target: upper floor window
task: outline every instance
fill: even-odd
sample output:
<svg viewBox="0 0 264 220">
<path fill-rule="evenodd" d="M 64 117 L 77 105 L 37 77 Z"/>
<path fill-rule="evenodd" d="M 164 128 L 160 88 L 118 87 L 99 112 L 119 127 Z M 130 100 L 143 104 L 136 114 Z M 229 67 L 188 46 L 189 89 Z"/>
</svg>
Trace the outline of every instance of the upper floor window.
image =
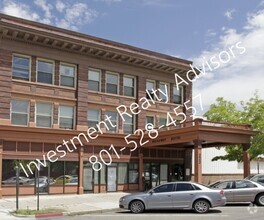
<svg viewBox="0 0 264 220">
<path fill-rule="evenodd" d="M 177 85 L 173 86 L 173 103 L 178 104 L 182 104 L 183 102 L 183 94 L 182 96 L 183 92 L 183 87 L 179 87 L 179 88 L 178 90 L 176 86 Z"/>
<path fill-rule="evenodd" d="M 75 72 L 76 70 L 75 66 L 66 64 L 61 64 L 60 67 L 60 85 L 63 86 L 71 87 L 75 87 Z"/>
<path fill-rule="evenodd" d="M 88 75 L 88 89 L 91 90 L 96 91 L 100 91 L 100 77 L 101 73 L 100 70 L 90 69 L 89 68 Z"/>
<path fill-rule="evenodd" d="M 74 107 L 72 106 L 60 106 L 59 109 L 59 126 L 60 128 L 69 129 L 73 129 L 74 127 Z"/>
<path fill-rule="evenodd" d="M 134 97 L 135 95 L 135 79 L 134 77 L 124 76 L 124 94 L 125 96 L 129 96 Z"/>
<path fill-rule="evenodd" d="M 53 62 L 49 61 L 39 60 L 37 62 L 37 82 L 51 84 L 53 84 L 53 78 L 54 66 Z"/>
<path fill-rule="evenodd" d="M 14 125 L 22 125 L 27 126 L 28 124 L 29 106 L 29 101 L 21 100 L 12 100 L 11 103 L 11 123 Z"/>
<path fill-rule="evenodd" d="M 154 116 L 146 116 L 146 124 L 150 124 L 149 123 L 153 125 L 155 128 L 155 120 Z"/>
<path fill-rule="evenodd" d="M 159 89 L 163 92 L 162 94 L 160 91 L 159 94 L 159 98 L 163 100 L 161 101 L 167 101 L 167 97 L 163 94 L 164 92 L 165 94 L 169 95 L 170 92 L 168 91 L 170 91 L 169 86 L 169 84 L 167 83 L 160 82 L 159 85 Z"/>
<path fill-rule="evenodd" d="M 30 73 L 30 58 L 22 56 L 16 55 L 13 56 L 12 74 L 12 78 L 15 79 L 19 79 L 29 81 Z"/>
<path fill-rule="evenodd" d="M 132 114 L 132 117 L 127 116 L 129 115 L 124 115 L 125 122 L 124 120 L 123 123 L 123 130 L 125 134 L 132 134 L 134 131 L 134 118 Z"/>
<path fill-rule="evenodd" d="M 43 103 L 37 102 L 36 105 L 36 126 L 39 127 L 46 127 L 51 128 L 52 126 L 52 121 L 53 109 L 53 105 L 49 103 Z"/>
<path fill-rule="evenodd" d="M 167 123 L 167 118 L 164 118 L 160 117 L 159 120 L 159 126 L 165 125 L 163 126 L 165 127 Z"/>
<path fill-rule="evenodd" d="M 106 76 L 106 91 L 107 93 L 118 94 L 118 76 L 117 74 L 107 73 Z"/>
<path fill-rule="evenodd" d="M 152 90 L 155 90 L 155 81 L 147 80 L 146 84 L 146 88 L 148 91 L 147 95 L 146 93 L 146 98 L 151 99 L 151 98 L 154 99 L 154 93 L 153 95 Z"/>
<path fill-rule="evenodd" d="M 108 125 L 109 130 L 106 131 L 110 132 L 115 133 L 118 131 L 118 117 L 117 112 L 110 111 L 106 111 L 105 114 L 106 115 L 110 117 L 110 120 L 112 124 L 111 126 L 110 122 L 106 121 L 107 127 Z"/>
<path fill-rule="evenodd" d="M 96 109 L 89 109 L 87 113 L 88 126 L 91 127 L 95 127 L 93 128 L 97 129 L 96 125 L 99 123 L 101 115 L 100 117 L 100 110 Z"/>
</svg>

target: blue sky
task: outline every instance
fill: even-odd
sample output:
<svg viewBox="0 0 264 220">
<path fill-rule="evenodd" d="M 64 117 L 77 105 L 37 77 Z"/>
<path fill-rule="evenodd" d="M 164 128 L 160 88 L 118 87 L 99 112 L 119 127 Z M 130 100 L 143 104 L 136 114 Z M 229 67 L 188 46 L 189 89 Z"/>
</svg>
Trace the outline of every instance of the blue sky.
<svg viewBox="0 0 264 220">
<path fill-rule="evenodd" d="M 212 56 L 219 53 L 240 40 L 246 48 L 246 53 L 195 82 L 194 87 L 194 94 L 202 93 L 204 105 L 208 107 L 218 96 L 223 96 L 227 99 L 237 102 L 249 99 L 253 94 L 255 90 L 259 90 L 260 96 L 264 98 L 264 78 L 263 74 L 264 60 L 264 1 L 259 0 L 214 0 L 138 0 L 54 0 L 0 0 L 0 10 L 4 13 L 57 26 L 95 36 L 116 41 L 182 58 L 194 60 L 196 65 L 200 66 L 201 62 L 199 58 Z"/>
</svg>

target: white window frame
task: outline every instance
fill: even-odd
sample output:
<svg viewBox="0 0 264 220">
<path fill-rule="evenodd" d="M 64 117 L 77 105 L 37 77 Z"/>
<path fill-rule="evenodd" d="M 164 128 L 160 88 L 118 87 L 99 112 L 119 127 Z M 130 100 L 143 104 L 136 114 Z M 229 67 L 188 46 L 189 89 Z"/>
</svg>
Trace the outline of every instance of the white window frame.
<svg viewBox="0 0 264 220">
<path fill-rule="evenodd" d="M 99 109 L 93 108 L 88 108 L 87 113 L 87 123 L 88 127 L 90 127 L 89 124 L 88 120 L 89 121 L 88 115 L 88 111 L 91 110 L 97 110 L 99 113 L 99 119 L 97 124 L 101 121 L 102 113 L 103 112 Z M 95 121 L 95 120 L 94 119 L 94 121 Z"/>
<path fill-rule="evenodd" d="M 127 97 L 136 97 L 137 85 L 136 81 L 136 77 L 131 75 L 124 75 L 123 78 L 123 95 Z M 125 95 L 125 83 L 124 78 L 130 78 L 134 80 L 134 92 L 133 96 L 129 96 Z"/>
<path fill-rule="evenodd" d="M 161 84 L 167 85 L 168 100 L 168 104 L 170 101 L 170 83 L 165 82 L 161 81 L 160 80 L 158 88 L 161 90 L 160 87 Z M 160 95 L 161 95 L 159 92 L 159 99 L 161 99 Z M 165 102 L 165 100 L 161 100 L 161 102 Z"/>
<path fill-rule="evenodd" d="M 120 82 L 120 74 L 115 72 L 107 71 L 106 70 L 105 77 L 105 93 L 112 95 L 119 95 L 120 94 L 119 90 L 120 90 L 119 86 Z M 117 92 L 116 94 L 114 93 L 108 93 L 107 90 L 107 74 L 113 75 L 117 75 Z"/>
<path fill-rule="evenodd" d="M 133 125 L 132 123 L 133 127 L 133 129 L 131 134 L 133 134 L 135 130 L 135 121 L 136 123 L 135 117 L 136 119 L 135 115 L 132 114 L 133 120 L 132 121 Z M 124 132 L 124 124 L 129 124 L 124 122 L 126 121 L 123 121 L 123 131 L 126 135 L 127 133 Z M 129 125 L 131 125 L 130 123 Z M 128 115 L 128 117 L 129 117 L 129 116 Z"/>
<path fill-rule="evenodd" d="M 89 70 L 94 71 L 99 73 L 99 91 L 90 90 L 88 85 L 88 91 L 95 92 L 101 92 L 101 88 L 102 76 L 102 71 L 99 69 L 93 68 L 89 68 L 88 71 L 87 76 L 88 74 L 88 80 L 87 84 L 89 81 Z"/>
<path fill-rule="evenodd" d="M 154 86 L 153 90 L 156 90 L 156 81 L 155 80 L 147 79 L 146 82 L 146 91 L 147 89 L 147 82 L 150 82 L 154 84 Z M 156 98 L 154 95 L 153 99 L 156 100 Z"/>
<path fill-rule="evenodd" d="M 15 53 L 13 53 L 12 56 L 12 80 L 19 80 L 26 81 L 30 82 L 31 80 L 31 72 L 32 60 L 31 56 L 21 54 Z M 28 58 L 29 60 L 29 78 L 28 80 L 18 79 L 13 78 L 13 70 L 14 64 L 13 60 L 14 56 L 25 58 Z"/>
<path fill-rule="evenodd" d="M 77 71 L 77 65 L 64 62 L 60 62 L 59 69 L 59 85 L 67 88 L 76 88 L 77 82 L 77 73 L 76 75 Z M 70 67 L 74 67 L 74 83 L 73 87 L 62 85 L 61 84 L 61 65 L 67 66 Z"/>
<path fill-rule="evenodd" d="M 38 101 L 35 103 L 35 120 L 34 118 L 36 125 L 36 127 L 41 128 L 48 128 L 50 127 L 47 127 L 37 126 L 37 103 L 50 104 L 51 104 L 52 108 L 51 115 L 51 126 L 50 128 L 52 128 L 54 123 L 53 124 L 54 120 L 53 122 L 54 118 L 54 114 L 53 116 L 54 112 L 54 104 L 50 102 L 46 102 Z M 43 115 L 46 116 L 48 115 Z"/>
<path fill-rule="evenodd" d="M 53 60 L 51 60 L 43 58 L 37 58 L 36 61 L 36 83 L 40 83 L 46 85 L 54 85 L 55 83 L 55 61 Z M 38 61 L 46 62 L 48 63 L 52 63 L 53 65 L 52 79 L 52 83 L 51 84 L 49 83 L 38 82 Z"/>
<path fill-rule="evenodd" d="M 179 86 L 180 91 L 181 89 L 181 95 L 182 93 L 181 98 L 181 103 L 179 104 L 174 102 L 174 91 L 171 92 L 173 92 L 172 103 L 178 105 L 183 105 L 184 95 L 183 93 L 184 89 L 183 91 L 183 86 Z M 177 86 L 175 85 L 173 85 L 173 91 L 175 86 L 177 89 Z"/>
<path fill-rule="evenodd" d="M 75 130 L 76 124 L 76 107 L 72 105 L 62 104 L 60 104 L 58 110 L 58 121 L 59 129 L 71 130 Z M 64 128 L 60 128 L 60 107 L 62 106 L 73 107 L 73 128 L 71 129 Z"/>
<path fill-rule="evenodd" d="M 115 132 L 109 131 L 111 130 L 106 130 L 106 132 L 113 133 L 118 133 L 119 129 L 119 115 L 116 111 L 112 110 L 106 110 L 104 113 L 105 117 L 107 114 L 107 112 L 112 112 L 116 113 L 117 117 L 116 118 L 116 125 Z M 111 121 L 111 117 L 109 120 Z M 109 114 L 108 116 L 110 117 Z"/>
<path fill-rule="evenodd" d="M 13 100 L 16 101 L 26 101 L 28 102 L 27 115 L 27 125 L 22 125 L 12 124 L 12 126 L 16 126 L 27 127 L 29 126 L 30 114 L 30 104 L 31 106 L 30 100 L 24 99 L 18 99 L 14 98 L 14 99 L 11 99 L 10 106 L 11 107 L 10 110 L 10 119 L 12 123 L 12 112 L 13 114 L 12 107 L 12 102 Z M 14 112 L 17 113 L 21 113 L 19 112 Z"/>
</svg>

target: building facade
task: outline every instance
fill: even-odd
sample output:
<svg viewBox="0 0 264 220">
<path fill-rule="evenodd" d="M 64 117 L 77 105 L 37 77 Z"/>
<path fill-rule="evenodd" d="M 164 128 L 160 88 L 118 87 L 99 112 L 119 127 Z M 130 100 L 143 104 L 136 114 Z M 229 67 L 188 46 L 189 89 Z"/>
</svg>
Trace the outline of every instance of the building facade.
<svg viewBox="0 0 264 220">
<path fill-rule="evenodd" d="M 1 14 L 0 21 L 0 196 L 15 195 L 16 167 L 19 167 L 20 179 L 20 195 L 34 194 L 38 191 L 51 194 L 72 193 L 130 191 L 147 189 L 164 182 L 179 180 L 190 180 L 192 171 L 192 152 L 194 148 L 195 172 L 195 180 L 201 183 L 201 148 L 236 143 L 243 144 L 245 161 L 249 162 L 247 151 L 251 137 L 254 133 L 247 124 L 240 126 L 205 124 L 199 119 L 192 121 L 192 86 L 191 82 L 177 88 L 175 84 L 175 73 L 187 80 L 185 75 L 190 69 L 190 61 L 185 60 L 106 40 L 58 28 Z M 35 176 L 40 175 L 41 182 L 38 189 Z M 249 165 L 245 162 L 244 169 L 247 175 Z M 148 122 L 154 126 L 145 127 Z M 174 126 L 167 126 L 169 121 Z"/>
</svg>

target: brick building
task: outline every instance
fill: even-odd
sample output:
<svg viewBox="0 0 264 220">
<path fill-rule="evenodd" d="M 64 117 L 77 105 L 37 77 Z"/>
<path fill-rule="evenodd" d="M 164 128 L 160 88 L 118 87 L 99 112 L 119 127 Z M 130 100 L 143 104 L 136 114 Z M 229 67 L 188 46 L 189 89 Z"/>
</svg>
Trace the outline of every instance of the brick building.
<svg viewBox="0 0 264 220">
<path fill-rule="evenodd" d="M 45 165 L 39 170 L 42 181 L 41 190 L 45 193 L 74 193 L 141 190 L 168 181 L 191 179 L 192 149 L 195 149 L 195 180 L 201 183 L 201 148 L 231 144 L 244 144 L 244 166 L 245 176 L 249 173 L 249 163 L 247 151 L 251 137 L 254 133 L 248 125 L 231 125 L 207 122 L 198 119 L 192 122 L 192 84 L 181 86 L 178 90 L 175 85 L 175 72 L 184 78 L 192 62 L 162 54 L 62 29 L 1 14 L 0 19 L 0 196 L 15 195 L 14 177 L 16 164 L 20 167 L 20 195 L 33 194 L 37 191 L 35 177 L 39 160 Z M 145 130 L 146 123 L 152 123 L 158 132 L 156 138 L 150 138 Z M 168 112 L 173 116 L 173 121 L 185 121 L 174 126 L 166 126 Z M 126 106 L 129 116 L 124 113 L 124 121 L 117 110 L 117 106 Z M 138 106 L 143 99 L 152 101 L 148 107 Z M 79 134 L 89 133 L 88 138 Z M 150 90 L 158 90 L 155 96 Z M 177 108 L 178 117 L 173 111 Z M 92 166 L 97 158 L 99 162 Z M 167 96 L 163 95 L 161 91 L 166 92 Z"/>
</svg>

